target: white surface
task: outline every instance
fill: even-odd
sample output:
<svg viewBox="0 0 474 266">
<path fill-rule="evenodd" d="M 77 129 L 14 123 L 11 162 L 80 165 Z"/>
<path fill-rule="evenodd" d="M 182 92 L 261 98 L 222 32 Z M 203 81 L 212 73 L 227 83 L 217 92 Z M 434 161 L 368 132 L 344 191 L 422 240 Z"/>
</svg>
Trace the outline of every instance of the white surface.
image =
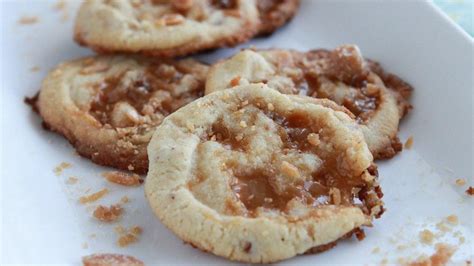
<svg viewBox="0 0 474 266">
<path fill-rule="evenodd" d="M 378 60 L 389 70 L 397 73 L 416 88 L 412 100 L 415 108 L 401 124 L 401 140 L 414 135 L 414 148 L 403 152 L 391 160 L 379 164 L 380 176 L 388 211 L 375 223 L 375 227 L 366 230 L 367 238 L 361 242 L 353 240 L 343 241 L 335 248 L 322 254 L 301 256 L 284 262 L 290 264 L 379 264 L 384 258 L 390 263 L 396 263 L 398 258 L 416 258 L 419 254 L 432 252 L 433 248 L 418 243 L 419 230 L 433 226 L 449 214 L 458 215 L 461 223 L 439 240 L 457 244 L 456 231 L 460 231 L 466 240 L 454 255 L 453 261 L 460 263 L 473 258 L 473 239 L 474 199 L 463 194 L 466 188 L 454 185 L 455 178 L 465 178 L 469 185 L 473 185 L 473 41 L 469 37 L 426 2 L 412 1 L 374 1 L 304 1 L 300 13 L 291 24 L 269 38 L 256 40 L 250 43 L 259 47 L 286 47 L 305 49 L 324 47 L 331 48 L 344 43 L 357 43 L 365 56 Z M 32 95 L 39 89 L 41 80 L 52 67 L 62 61 L 92 53 L 72 42 L 72 29 L 73 5 L 68 5 L 69 19 L 66 23 L 61 22 L 61 13 L 52 9 L 53 2 L 38 1 L 27 2 L 2 1 L 1 22 L 1 148 L 1 192 L 2 232 L 1 263 L 51 263 L 79 264 L 81 256 L 96 252 L 116 252 L 133 255 L 144 260 L 148 264 L 220 264 L 229 262 L 186 246 L 153 217 L 145 201 L 142 188 L 123 188 L 106 182 L 99 174 L 106 170 L 74 155 L 74 150 L 62 137 L 41 129 L 39 118 L 23 102 L 23 97 Z M 112 225 L 97 223 L 90 217 L 93 207 L 79 205 L 76 200 L 89 188 L 94 192 L 107 186 L 112 193 L 96 204 L 114 203 L 125 194 L 133 200 L 125 206 L 126 214 L 120 222 L 123 226 L 140 225 L 145 230 L 139 242 L 126 248 L 118 248 L 115 243 L 117 237 Z M 39 16 L 39 23 L 27 26 L 18 25 L 17 20 L 23 15 Z M 53 172 L 53 168 L 65 160 L 74 166 L 57 177 Z M 202 56 L 207 61 L 231 54 L 232 49 Z M 77 176 L 80 182 L 75 185 L 64 184 L 69 176 Z M 29 71 L 32 66 L 40 66 L 40 72 Z M 374 247 L 380 247 L 380 252 L 372 253 Z"/>
</svg>

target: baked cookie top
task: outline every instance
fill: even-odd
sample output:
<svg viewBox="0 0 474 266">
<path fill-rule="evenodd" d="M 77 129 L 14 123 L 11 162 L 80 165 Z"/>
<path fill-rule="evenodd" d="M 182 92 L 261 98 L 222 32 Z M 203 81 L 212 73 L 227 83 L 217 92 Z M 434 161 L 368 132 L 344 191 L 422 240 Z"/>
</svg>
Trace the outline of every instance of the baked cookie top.
<svg viewBox="0 0 474 266">
<path fill-rule="evenodd" d="M 48 127 L 66 136 L 81 155 L 91 158 L 96 163 L 134 171 L 145 174 L 148 166 L 146 147 L 156 126 L 160 124 L 166 116 L 190 102 L 202 96 L 204 91 L 204 82 L 208 67 L 191 59 L 178 61 L 166 60 L 156 60 L 139 57 L 113 56 L 95 56 L 72 61 L 61 64 L 47 76 L 43 83 L 37 104 L 40 113 Z"/>
<path fill-rule="evenodd" d="M 254 51 L 250 50 L 243 51 L 231 58 L 215 65 L 211 69 L 206 82 L 206 93 L 231 87 L 240 84 L 261 82 L 283 93 L 330 99 L 350 110 L 355 116 L 363 131 L 369 147 L 375 158 L 390 158 L 403 148 L 397 137 L 399 121 L 408 111 L 411 107 L 408 100 L 412 90 L 411 86 L 396 76 L 385 72 L 377 63 L 363 58 L 358 48 L 353 45 L 343 45 L 332 51 L 320 49 L 303 53 L 298 51 L 275 49 Z"/>
<path fill-rule="evenodd" d="M 164 224 L 185 241 L 203 250 L 234 260 L 246 262 L 272 262 L 292 257 L 336 241 L 362 226 L 369 225 L 374 217 L 379 217 L 383 211 L 382 194 L 377 181 L 376 167 L 361 132 L 343 108 L 330 101 L 282 94 L 263 84 L 242 86 L 229 90 L 220 91 L 197 100 L 169 116 L 156 130 L 148 147 L 150 165 L 145 184 L 145 194 L 154 212 Z"/>
<path fill-rule="evenodd" d="M 232 46 L 245 41 L 257 33 L 260 23 L 258 10 L 254 0 L 140 0 L 90 0 L 83 3 L 78 13 L 75 28 L 75 40 L 82 45 L 88 46 L 100 52 L 140 52 L 153 55 L 169 57 L 190 54 L 198 51 L 226 46 Z"/>
<path fill-rule="evenodd" d="M 270 34 L 290 20 L 291 20 L 298 10 L 300 4 L 300 0 L 257 0 L 257 5 L 260 15 L 260 19 L 261 23 L 259 33 L 261 35 L 265 35 Z"/>
</svg>

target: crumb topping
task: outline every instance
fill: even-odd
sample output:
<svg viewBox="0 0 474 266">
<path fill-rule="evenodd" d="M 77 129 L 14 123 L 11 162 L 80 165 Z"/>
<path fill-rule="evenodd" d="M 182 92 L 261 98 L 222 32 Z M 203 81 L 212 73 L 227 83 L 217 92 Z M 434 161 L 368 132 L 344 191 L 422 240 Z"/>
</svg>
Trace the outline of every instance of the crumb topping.
<svg viewBox="0 0 474 266">
<path fill-rule="evenodd" d="M 193 71 L 176 63 L 153 63 L 143 71 L 133 70 L 125 71 L 115 76 L 108 77 L 102 82 L 95 85 L 95 91 L 97 91 L 97 97 L 91 102 L 89 113 L 103 125 L 109 125 L 118 128 L 122 128 L 143 125 L 156 125 L 160 124 L 164 117 L 190 102 L 202 96 L 204 88 L 204 78 L 192 74 Z M 111 66 L 101 61 L 96 61 L 85 65 L 81 72 L 83 74 L 89 74 L 105 71 Z"/>
<path fill-rule="evenodd" d="M 382 194 L 375 177 L 376 173 L 376 166 L 355 172 L 351 172 L 351 166 L 344 162 L 347 151 L 332 144 L 333 132 L 325 127 L 323 121 L 312 121 L 311 115 L 301 112 L 295 112 L 283 115 L 274 107 L 273 111 L 269 111 L 267 103 L 247 101 L 241 108 L 217 120 L 203 138 L 203 146 L 208 142 L 220 144 L 222 149 L 211 153 L 227 153 L 222 164 L 223 173 L 229 173 L 229 188 L 233 198 L 228 200 L 224 212 L 229 214 L 255 217 L 268 210 L 279 211 L 283 214 L 289 214 L 293 208 L 299 204 L 314 207 L 325 205 L 354 205 L 357 200 L 362 202 L 361 207 L 365 213 L 378 217 L 383 211 Z M 208 179 L 208 174 L 197 171 L 195 180 L 190 181 L 188 185 L 191 191 L 197 191 Z M 259 141 L 262 127 L 264 138 L 267 144 L 272 147 L 264 157 L 252 157 L 254 151 L 263 152 L 262 147 L 252 146 Z M 253 165 L 251 161 L 267 160 L 261 158 L 268 158 L 268 162 L 262 167 Z M 248 166 L 242 166 L 242 156 L 251 156 L 244 161 L 249 161 Z M 256 125 L 260 127 L 255 131 Z"/>
</svg>

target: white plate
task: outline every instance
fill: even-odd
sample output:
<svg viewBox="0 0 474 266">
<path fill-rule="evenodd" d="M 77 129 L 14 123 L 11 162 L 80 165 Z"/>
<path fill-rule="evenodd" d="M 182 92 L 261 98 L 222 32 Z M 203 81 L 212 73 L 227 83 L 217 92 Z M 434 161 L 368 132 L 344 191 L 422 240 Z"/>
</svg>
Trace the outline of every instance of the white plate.
<svg viewBox="0 0 474 266">
<path fill-rule="evenodd" d="M 462 263 L 473 256 L 473 199 L 464 194 L 465 187 L 455 186 L 455 178 L 465 178 L 469 185 L 473 185 L 473 40 L 450 21 L 428 2 L 414 1 L 304 1 L 299 14 L 292 23 L 269 38 L 255 40 L 250 43 L 259 47 L 290 47 L 304 50 L 321 47 L 331 48 L 344 43 L 357 43 L 365 56 L 378 60 L 389 70 L 400 75 L 416 88 L 412 100 L 414 108 L 401 125 L 401 140 L 414 135 L 414 149 L 404 151 L 393 159 L 379 163 L 380 175 L 388 211 L 375 223 L 375 227 L 366 230 L 367 236 L 361 243 L 354 240 L 343 241 L 335 248 L 322 254 L 301 256 L 284 262 L 294 264 L 360 264 L 364 263 L 379 264 L 385 259 L 390 263 L 397 263 L 399 258 L 415 258 L 420 254 L 433 252 L 433 246 L 419 244 L 418 234 L 424 227 L 438 233 L 435 224 L 452 213 L 459 217 L 459 224 L 438 239 L 459 246 L 452 261 Z M 2 263 L 79 263 L 82 256 L 96 252 L 116 252 L 134 255 L 150 264 L 221 264 L 227 261 L 191 248 L 173 235 L 153 216 L 144 198 L 142 188 L 123 188 L 106 182 L 99 174 L 106 169 L 74 155 L 74 150 L 61 136 L 42 130 L 39 118 L 23 102 L 23 97 L 34 95 L 47 72 L 59 62 L 92 53 L 72 42 L 72 20 L 77 3 L 67 5 L 69 18 L 65 23 L 60 20 L 64 14 L 53 9 L 54 2 L 38 1 L 3 1 L 1 15 L 1 68 L 2 78 L 1 161 Z M 98 203 L 105 204 L 116 202 L 122 195 L 128 195 L 132 200 L 126 207 L 126 214 L 120 222 L 123 226 L 140 225 L 144 231 L 139 242 L 126 248 L 117 247 L 114 226 L 96 222 L 90 217 L 93 207 L 80 205 L 77 200 L 89 188 L 93 191 L 108 187 L 112 193 Z M 27 26 L 17 24 L 18 19 L 24 15 L 38 16 L 39 23 Z M 201 56 L 209 61 L 231 54 L 234 50 L 228 49 Z M 53 168 L 63 161 L 73 164 L 59 176 L 54 175 Z M 78 176 L 79 183 L 71 186 L 64 183 L 69 176 Z M 457 230 L 464 236 L 465 242 L 459 245 Z M 32 66 L 40 66 L 40 72 L 29 71 Z M 378 246 L 379 252 L 372 252 Z"/>
</svg>

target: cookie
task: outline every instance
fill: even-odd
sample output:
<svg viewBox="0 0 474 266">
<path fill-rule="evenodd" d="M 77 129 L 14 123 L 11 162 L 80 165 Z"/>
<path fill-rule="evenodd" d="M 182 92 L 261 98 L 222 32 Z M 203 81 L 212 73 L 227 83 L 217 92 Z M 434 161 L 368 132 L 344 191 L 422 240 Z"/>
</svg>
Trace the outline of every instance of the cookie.
<svg viewBox="0 0 474 266">
<path fill-rule="evenodd" d="M 146 173 L 148 166 L 146 148 L 156 126 L 160 124 L 166 116 L 190 102 L 203 95 L 205 78 L 209 67 L 191 59 L 178 61 L 157 60 L 138 57 L 114 56 L 96 56 L 79 59 L 61 64 L 48 75 L 44 81 L 35 105 L 48 128 L 65 136 L 82 156 L 89 158 L 95 163 L 133 171 L 140 174 Z"/>
<path fill-rule="evenodd" d="M 300 0 L 257 0 L 257 5 L 260 16 L 261 25 L 260 26 L 259 35 L 267 35 L 273 33 L 277 29 L 282 26 L 290 20 L 291 20 L 298 10 L 300 4 Z"/>
<path fill-rule="evenodd" d="M 354 115 L 363 132 L 369 148 L 376 159 L 391 158 L 402 149 L 402 145 L 397 137 L 399 122 L 411 108 L 408 100 L 412 91 L 411 86 L 393 74 L 387 73 L 376 62 L 364 59 L 355 45 L 344 45 L 332 51 L 324 50 L 315 50 L 304 53 L 295 51 L 278 49 L 257 51 L 247 50 L 241 52 L 230 59 L 222 61 L 211 68 L 206 83 L 206 93 L 231 87 L 238 84 L 262 82 L 283 93 L 305 95 L 317 98 L 327 98 L 349 109 Z"/>
<path fill-rule="evenodd" d="M 308 252 L 319 252 L 334 246 L 334 242 L 355 232 L 364 226 L 370 226 L 372 221 L 383 213 L 382 193 L 378 184 L 376 167 L 361 132 L 347 110 L 328 100 L 282 94 L 262 84 L 252 84 L 216 92 L 199 99 L 170 115 L 156 130 L 148 147 L 150 165 L 145 184 L 145 193 L 151 207 L 162 223 L 187 243 L 202 250 L 233 260 L 252 263 L 266 263 L 278 261 Z"/>
<path fill-rule="evenodd" d="M 260 23 L 259 14 L 255 1 L 241 0 L 175 0 L 171 1 L 149 0 L 98 0 L 83 2 L 78 13 L 75 26 L 75 39 L 79 44 L 90 47 L 99 52 L 116 52 L 143 53 L 156 56 L 169 57 L 181 56 L 204 50 L 228 46 L 233 46 L 246 41 L 257 33 Z"/>
</svg>

